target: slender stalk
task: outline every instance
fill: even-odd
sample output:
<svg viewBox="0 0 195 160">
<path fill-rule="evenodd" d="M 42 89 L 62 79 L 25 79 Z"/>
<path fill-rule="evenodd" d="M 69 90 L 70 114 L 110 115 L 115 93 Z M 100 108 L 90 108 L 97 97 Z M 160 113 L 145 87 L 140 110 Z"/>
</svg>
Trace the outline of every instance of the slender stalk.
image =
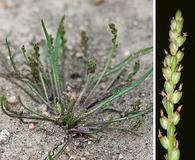
<svg viewBox="0 0 195 160">
<path fill-rule="evenodd" d="M 107 86 L 104 91 L 105 94 L 115 83 L 120 76 L 123 70 L 122 68 L 121 70 L 119 70 L 117 74 L 113 77 L 111 81 Z"/>
<path fill-rule="evenodd" d="M 181 76 L 181 71 L 182 67 L 180 63 L 184 56 L 183 49 L 180 50 L 181 45 L 182 46 L 186 39 L 186 35 L 185 33 L 181 33 L 183 26 L 184 18 L 183 20 L 182 14 L 180 10 L 178 10 L 175 15 L 176 16 L 172 18 L 170 26 L 169 37 L 170 44 L 169 47 L 170 52 L 169 54 L 166 50 L 165 53 L 166 55 L 163 63 L 164 67 L 162 68 L 162 72 L 165 79 L 164 87 L 164 91 L 160 92 L 163 98 L 162 102 L 167 115 L 167 116 L 164 115 L 164 111 L 162 109 L 160 113 L 161 118 L 160 119 L 160 123 L 163 129 L 167 131 L 167 135 L 165 136 L 164 137 L 159 129 L 159 134 L 158 136 L 163 147 L 167 150 L 166 159 L 169 160 L 179 160 L 180 156 L 179 143 L 177 139 L 176 138 L 175 132 L 176 130 L 176 126 L 180 120 L 180 114 L 181 106 L 177 107 L 175 111 L 175 106 L 180 100 L 182 96 L 182 86 L 181 82 L 177 90 L 176 88 Z"/>
<path fill-rule="evenodd" d="M 109 67 L 112 61 L 112 58 L 114 54 L 115 53 L 118 46 L 117 42 L 116 44 L 117 34 L 117 29 L 116 29 L 114 24 L 112 22 L 108 24 L 110 25 L 109 26 L 111 30 L 113 36 L 112 41 L 112 47 L 108 55 L 106 63 L 104 68 L 99 77 L 99 78 L 92 89 L 89 93 L 85 101 L 86 102 L 90 97 L 91 99 L 91 96 L 97 87 L 107 71 L 108 71 L 108 67 Z"/>
<path fill-rule="evenodd" d="M 14 71 L 18 77 L 21 77 L 21 73 L 20 72 L 16 66 L 15 62 L 14 62 L 12 53 L 7 39 L 6 40 L 6 44 L 8 51 L 9 55 L 9 59 L 12 67 L 13 67 Z"/>
<path fill-rule="evenodd" d="M 21 81 L 21 79 L 14 80 L 16 79 L 13 78 L 17 78 L 13 76 L 15 75 L 9 74 L 11 75 L 7 75 L 3 73 L 0 73 L 0 77 L 1 77 L 9 81 L 24 91 L 24 93 L 25 93 L 33 100 L 37 103 L 40 101 L 29 91 L 21 84 L 17 82 L 17 80 Z"/>
<path fill-rule="evenodd" d="M 26 50 L 24 44 L 21 49 L 21 52 L 24 57 L 26 61 L 27 62 L 28 62 L 28 58 L 26 54 Z"/>
<path fill-rule="evenodd" d="M 26 116 L 19 113 L 16 113 L 12 111 L 10 111 L 7 109 L 7 105 L 5 101 L 6 101 L 4 96 L 0 96 L 0 107 L 5 114 L 11 117 L 21 119 L 19 120 L 25 119 L 29 119 L 33 120 L 31 119 L 37 120 L 50 121 L 56 124 L 59 124 L 60 126 L 59 122 L 58 122 L 53 119 L 52 119 L 49 117 L 42 115 L 44 116 L 35 116 L 37 117 L 33 116 L 28 116 L 30 115 Z M 31 109 L 28 108 L 27 110 L 30 112 Z M 34 114 L 37 115 L 39 114 Z"/>
<path fill-rule="evenodd" d="M 75 107 L 79 105 L 80 102 L 87 90 L 88 86 L 91 81 L 92 76 L 90 75 L 92 74 L 88 74 L 86 78 L 86 81 L 84 86 L 80 94 L 79 95 L 79 96 L 76 101 L 74 107 L 75 105 Z"/>
<path fill-rule="evenodd" d="M 146 55 L 152 52 L 153 51 L 153 47 L 148 47 L 150 48 L 146 48 L 137 52 L 133 53 L 126 58 L 110 69 L 105 73 L 105 76 L 107 76 L 113 73 L 118 71 L 122 68 L 126 66 L 130 62 L 137 58 L 141 56 Z M 99 80 L 99 77 L 98 78 Z"/>
<path fill-rule="evenodd" d="M 108 118 L 109 119 L 101 122 L 90 124 L 86 124 L 85 126 L 90 129 L 90 131 L 86 131 L 83 133 L 88 134 L 96 134 L 103 131 L 104 130 L 110 126 L 110 124 L 117 122 L 119 122 L 135 118 L 142 116 L 150 112 L 152 112 L 153 108 L 152 105 L 149 105 L 147 108 L 141 111 L 132 111 L 128 113 L 128 115 L 116 117 L 112 117 L 112 116 Z M 110 131 L 110 128 L 109 129 Z"/>
<path fill-rule="evenodd" d="M 46 104 L 47 106 L 48 104 L 46 100 L 45 100 L 43 96 L 36 87 L 35 84 L 34 84 L 30 81 L 28 79 L 24 79 L 24 77 L 22 80 L 31 90 L 33 92 L 41 99 L 39 100 L 43 100 L 41 101 Z"/>
<path fill-rule="evenodd" d="M 117 122 L 130 119 L 144 115 L 147 113 L 151 112 L 153 109 L 153 105 L 149 105 L 146 109 L 139 111 L 131 111 L 130 114 L 129 112 L 127 116 L 122 117 L 114 118 L 112 122 Z"/>
<path fill-rule="evenodd" d="M 130 62 L 139 57 L 142 56 L 146 55 L 152 52 L 153 51 L 153 47 L 149 47 L 138 51 L 134 53 L 133 53 L 117 64 L 111 68 L 107 70 L 107 71 L 104 75 L 102 79 L 103 79 L 114 73 L 118 72 L 122 69 L 126 67 Z M 90 87 L 100 79 L 100 75 L 97 75 L 97 76 L 90 84 L 88 88 L 92 88 Z"/>
<path fill-rule="evenodd" d="M 19 102 L 22 106 L 24 108 L 31 113 L 38 116 L 43 118 L 46 119 L 51 119 L 47 116 L 42 114 L 42 113 L 35 111 L 32 109 L 24 105 L 20 97 L 21 96 L 18 96 L 18 100 Z"/>
<path fill-rule="evenodd" d="M 42 87 L 44 91 L 44 93 L 48 103 L 49 103 L 49 99 L 47 90 L 46 85 L 44 81 L 44 79 L 41 71 L 39 69 L 39 76 L 41 81 Z"/>
</svg>

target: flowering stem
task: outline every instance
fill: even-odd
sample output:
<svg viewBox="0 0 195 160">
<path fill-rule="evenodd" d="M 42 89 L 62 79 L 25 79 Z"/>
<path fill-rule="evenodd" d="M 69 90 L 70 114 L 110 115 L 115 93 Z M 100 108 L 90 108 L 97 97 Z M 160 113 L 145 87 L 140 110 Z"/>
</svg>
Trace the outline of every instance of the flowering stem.
<svg viewBox="0 0 195 160">
<path fill-rule="evenodd" d="M 169 37 L 170 44 L 169 47 L 170 52 L 169 53 L 165 50 L 166 55 L 163 63 L 164 67 L 162 68 L 162 72 L 165 79 L 164 88 L 164 89 L 161 93 L 161 94 L 163 98 L 162 102 L 167 115 L 167 116 L 164 115 L 164 111 L 162 109 L 160 112 L 160 123 L 163 129 L 167 130 L 167 135 L 163 136 L 161 131 L 159 129 L 159 134 L 158 136 L 162 145 L 167 151 L 166 159 L 169 160 L 179 160 L 180 156 L 179 143 L 175 136 L 176 126 L 180 120 L 180 114 L 181 106 L 177 107 L 176 111 L 174 105 L 176 105 L 180 100 L 182 96 L 182 85 L 180 82 L 178 89 L 176 89 L 181 76 L 181 71 L 182 67 L 180 63 L 184 56 L 184 48 L 180 49 L 181 45 L 182 46 L 186 39 L 186 33 L 181 33 L 183 26 L 184 18 L 183 20 L 182 14 L 180 10 L 178 10 L 175 15 L 176 16 L 172 18 L 170 26 Z"/>
</svg>

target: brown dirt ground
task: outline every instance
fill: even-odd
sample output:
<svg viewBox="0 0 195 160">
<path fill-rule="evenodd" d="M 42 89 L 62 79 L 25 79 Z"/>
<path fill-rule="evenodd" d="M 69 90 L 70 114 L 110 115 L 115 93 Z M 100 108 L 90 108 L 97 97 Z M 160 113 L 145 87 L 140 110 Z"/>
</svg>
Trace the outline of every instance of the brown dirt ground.
<svg viewBox="0 0 195 160">
<path fill-rule="evenodd" d="M 0 42 L 1 54 L 7 54 L 4 43 L 7 36 L 11 42 L 14 49 L 18 48 L 23 44 L 28 44 L 27 42 L 35 40 L 42 40 L 43 34 L 40 25 L 40 19 L 44 19 L 51 33 L 55 33 L 60 17 L 65 14 L 66 16 L 66 28 L 69 48 L 78 46 L 79 42 L 79 31 L 82 27 L 87 30 L 90 36 L 90 53 L 104 61 L 107 52 L 110 47 L 110 34 L 107 25 L 109 20 L 114 21 L 119 31 L 119 46 L 118 53 L 115 59 L 117 61 L 129 52 L 131 53 L 146 47 L 152 46 L 152 23 L 153 11 L 152 0 L 106 0 L 100 5 L 93 5 L 90 0 L 73 0 L 75 1 L 67 0 L 16 0 L 2 1 L 0 2 Z M 83 156 L 90 160 L 116 160 L 120 159 L 129 160 L 152 160 L 153 144 L 153 134 L 152 124 L 153 126 L 152 112 L 144 116 L 140 129 L 132 133 L 116 130 L 109 130 L 101 134 L 102 136 L 99 142 L 87 142 L 83 143 L 80 139 L 73 140 L 69 146 L 74 146 L 70 154 L 82 157 Z M 17 120 L 6 116 L 0 110 L 0 131 L 4 129 L 8 130 L 11 135 L 7 143 L 0 145 L 0 160 L 42 160 L 47 156 L 47 152 L 60 142 L 64 138 L 64 133 L 62 129 L 50 123 L 39 123 L 35 130 L 29 131 L 27 125 L 21 123 Z M 136 99 L 141 99 L 143 109 L 152 101 L 152 76 L 146 82 L 125 96 L 119 102 L 110 104 L 118 109 L 126 106 L 130 106 Z M 3 86 L 10 95 L 16 95 L 22 92 L 14 86 L 0 77 L 0 87 Z M 145 68 L 152 66 L 152 54 L 141 58 L 142 69 L 141 74 Z M 130 128 L 134 121 L 130 120 L 120 124 L 116 124 L 111 127 Z M 48 138 L 43 138 L 43 128 L 49 132 Z M 59 158 L 64 160 L 69 158 L 64 154 Z M 5 1 L 10 5 L 1 6 Z M 28 97 L 23 96 L 28 104 Z"/>
</svg>

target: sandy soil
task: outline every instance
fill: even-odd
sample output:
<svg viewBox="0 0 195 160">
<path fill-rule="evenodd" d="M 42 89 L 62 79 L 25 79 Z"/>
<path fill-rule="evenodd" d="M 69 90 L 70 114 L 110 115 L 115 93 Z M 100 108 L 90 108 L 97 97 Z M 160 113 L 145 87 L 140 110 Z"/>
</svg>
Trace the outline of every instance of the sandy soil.
<svg viewBox="0 0 195 160">
<path fill-rule="evenodd" d="M 70 49 L 79 45 L 79 30 L 83 28 L 87 30 L 90 37 L 90 52 L 103 61 L 106 54 L 110 48 L 110 34 L 107 25 L 109 20 L 114 21 L 119 31 L 119 46 L 118 53 L 115 60 L 121 59 L 125 54 L 137 51 L 145 47 L 152 46 L 152 0 L 106 0 L 100 5 L 93 5 L 90 0 L 80 1 L 82 0 L 54 0 L 9 0 L 8 3 L 11 4 L 6 7 L 0 7 L 0 52 L 6 56 L 7 52 L 4 44 L 6 36 L 12 42 L 12 46 L 16 49 L 16 53 L 21 45 L 31 41 L 43 39 L 43 34 L 40 25 L 40 20 L 44 19 L 49 31 L 55 33 L 60 17 L 65 14 L 66 16 L 66 28 L 68 40 L 68 45 Z M 91 160 L 116 160 L 120 159 L 129 160 L 152 160 L 152 126 L 153 122 L 152 117 L 152 112 L 144 117 L 140 128 L 136 131 L 132 133 L 116 130 L 112 130 L 104 132 L 99 142 L 82 142 L 78 139 L 74 139 L 69 146 L 71 147 L 70 155 L 76 155 Z M 6 144 L 0 144 L 0 159 L 5 160 L 42 160 L 47 156 L 47 152 L 52 149 L 55 145 L 59 144 L 65 135 L 62 129 L 50 123 L 39 123 L 34 131 L 29 131 L 27 125 L 21 123 L 17 120 L 6 116 L 0 110 L 0 133 L 4 128 L 11 134 L 9 139 Z M 123 97 L 118 103 L 110 104 L 119 109 L 123 106 L 130 106 L 136 99 L 141 99 L 143 109 L 152 101 L 152 76 L 147 81 L 132 92 Z M 13 85 L 0 78 L 0 85 L 6 89 L 9 95 L 16 95 L 22 92 Z M 142 70 L 152 65 L 152 54 L 141 58 Z M 121 124 L 117 124 L 111 127 L 129 128 L 134 123 L 133 119 Z M 60 159 L 69 159 L 64 153 Z M 48 134 L 47 138 L 44 137 L 44 130 L 47 130 Z M 27 96 L 25 101 L 29 102 Z M 2 0 L 0 3 L 7 2 Z"/>
</svg>

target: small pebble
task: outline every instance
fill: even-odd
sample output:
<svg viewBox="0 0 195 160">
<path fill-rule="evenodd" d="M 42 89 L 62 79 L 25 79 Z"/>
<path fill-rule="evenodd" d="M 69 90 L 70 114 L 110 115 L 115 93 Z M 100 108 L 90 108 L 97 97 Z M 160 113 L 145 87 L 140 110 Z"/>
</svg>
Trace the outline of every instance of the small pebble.
<svg viewBox="0 0 195 160">
<path fill-rule="evenodd" d="M 69 146 L 68 145 L 65 149 L 65 153 L 67 153 L 71 151 L 71 147 Z"/>
<path fill-rule="evenodd" d="M 130 52 L 129 51 L 125 51 L 124 54 L 124 56 L 129 56 L 130 54 Z"/>
<path fill-rule="evenodd" d="M 117 60 L 116 62 L 116 59 L 112 59 L 112 63 L 115 64 L 116 64 Z"/>
<path fill-rule="evenodd" d="M 103 3 L 105 1 L 103 0 L 92 0 L 91 2 L 95 5 L 99 5 Z"/>
<path fill-rule="evenodd" d="M 81 4 L 79 2 L 75 2 L 74 5 L 75 9 L 79 9 Z"/>
<path fill-rule="evenodd" d="M 48 135 L 47 131 L 44 131 L 42 136 L 45 140 L 48 136 Z"/>
<path fill-rule="evenodd" d="M 49 116 L 49 113 L 45 111 L 43 111 L 42 114 L 46 116 Z"/>
<path fill-rule="evenodd" d="M 75 101 L 77 97 L 77 96 L 76 92 L 71 92 L 70 95 L 69 95 L 71 100 Z"/>
<path fill-rule="evenodd" d="M 80 58 L 84 55 L 80 52 L 77 52 L 76 55 L 77 58 Z"/>
<path fill-rule="evenodd" d="M 5 144 L 9 139 L 11 135 L 10 134 L 6 129 L 3 129 L 0 133 L 0 144 Z"/>
<path fill-rule="evenodd" d="M 82 32 L 82 30 L 86 31 L 86 27 L 82 25 L 82 26 L 79 27 L 79 31 L 80 29 Z"/>
<path fill-rule="evenodd" d="M 39 160 L 39 159 L 37 155 L 32 155 L 34 156 L 30 157 L 30 160 Z"/>
<path fill-rule="evenodd" d="M 75 146 L 79 146 L 81 144 L 79 142 L 75 142 L 74 144 Z"/>
<path fill-rule="evenodd" d="M 42 112 L 45 111 L 47 111 L 47 106 L 45 104 L 41 104 L 39 107 Z"/>
<path fill-rule="evenodd" d="M 69 159 L 70 160 L 81 160 L 79 156 L 75 155 L 71 155 Z"/>
<path fill-rule="evenodd" d="M 28 128 L 30 130 L 34 130 L 36 127 L 37 126 L 33 123 L 29 123 Z"/>
<path fill-rule="evenodd" d="M 16 96 L 12 96 L 8 98 L 7 97 L 7 102 L 11 105 L 16 105 L 17 104 L 17 100 Z"/>
<path fill-rule="evenodd" d="M 123 159 L 124 158 L 122 154 L 119 154 L 119 160 Z"/>
<path fill-rule="evenodd" d="M 11 8 L 15 7 L 15 3 L 7 2 L 0 2 L 0 9 L 4 9 Z"/>
<path fill-rule="evenodd" d="M 88 141 L 89 146 L 92 142 L 90 141 Z"/>
<path fill-rule="evenodd" d="M 67 90 L 70 91 L 73 89 L 69 86 L 67 86 Z"/>
<path fill-rule="evenodd" d="M 129 153 L 132 153 L 134 151 L 131 149 L 129 149 Z"/>
<path fill-rule="evenodd" d="M 71 51 L 69 52 L 70 56 L 74 56 L 75 54 L 75 52 Z"/>
<path fill-rule="evenodd" d="M 67 47 L 69 50 L 73 50 L 73 46 L 71 45 L 67 45 Z"/>
<path fill-rule="evenodd" d="M 72 29 L 73 28 L 73 24 L 72 23 L 68 23 L 67 25 L 69 29 Z"/>
<path fill-rule="evenodd" d="M 90 156 L 90 152 L 86 151 L 84 154 L 84 156 L 88 156 L 86 157 Z"/>
</svg>

